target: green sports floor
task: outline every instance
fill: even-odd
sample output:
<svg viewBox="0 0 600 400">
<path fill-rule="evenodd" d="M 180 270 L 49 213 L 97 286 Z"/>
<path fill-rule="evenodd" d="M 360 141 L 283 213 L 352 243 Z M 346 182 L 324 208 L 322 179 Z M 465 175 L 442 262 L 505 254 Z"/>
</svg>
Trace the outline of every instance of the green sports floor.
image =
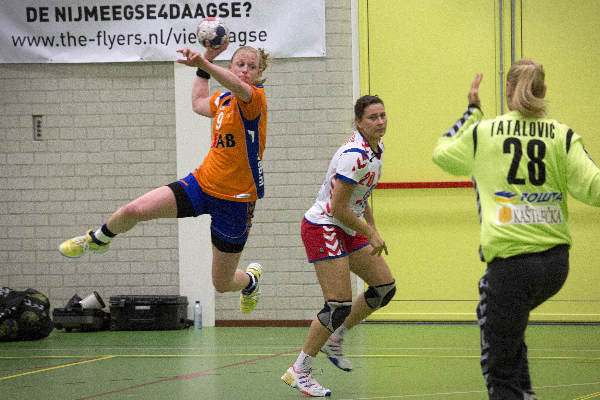
<svg viewBox="0 0 600 400">
<path fill-rule="evenodd" d="M 298 354 L 308 328 L 208 327 L 198 332 L 192 328 L 178 331 L 76 332 L 53 331 L 49 337 L 40 341 L 0 343 L 0 400 L 68 399 L 182 399 L 300 399 L 307 398 L 279 379 Z M 479 333 L 477 325 L 419 324 L 361 324 L 351 331 L 345 339 L 345 351 L 355 367 L 350 373 L 338 370 L 322 355 L 315 362 L 313 373 L 317 380 L 332 391 L 331 399 L 448 399 L 465 400 L 488 399 L 479 368 Z M 534 389 L 542 400 L 569 400 L 600 399 L 600 325 L 533 325 L 528 328 L 527 338 Z"/>
</svg>

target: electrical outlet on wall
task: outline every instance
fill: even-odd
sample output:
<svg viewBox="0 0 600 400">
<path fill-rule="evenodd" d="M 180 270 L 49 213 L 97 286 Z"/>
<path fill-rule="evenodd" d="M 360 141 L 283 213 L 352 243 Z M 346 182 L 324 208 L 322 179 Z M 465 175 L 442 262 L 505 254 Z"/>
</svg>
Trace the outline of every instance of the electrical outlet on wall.
<svg viewBox="0 0 600 400">
<path fill-rule="evenodd" d="M 33 140 L 41 140 L 43 139 L 42 130 L 42 115 L 32 115 L 33 125 Z"/>
</svg>

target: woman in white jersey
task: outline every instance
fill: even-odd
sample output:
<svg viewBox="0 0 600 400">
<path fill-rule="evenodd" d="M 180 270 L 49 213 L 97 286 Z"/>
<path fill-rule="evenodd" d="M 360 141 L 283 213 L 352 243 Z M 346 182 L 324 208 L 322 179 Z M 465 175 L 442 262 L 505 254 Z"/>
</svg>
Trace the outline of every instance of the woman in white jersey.
<svg viewBox="0 0 600 400">
<path fill-rule="evenodd" d="M 481 366 L 490 400 L 536 399 L 530 381 L 525 334 L 530 312 L 559 291 L 567 277 L 569 266 L 569 248 L 571 240 L 567 224 L 567 193 L 589 205 L 600 206 L 600 171 L 585 151 L 581 137 L 564 124 L 546 117 L 544 68 L 528 58 L 513 63 L 507 75 L 506 93 L 509 112 L 490 120 L 483 120 L 478 92 L 482 74 L 476 75 L 468 95 L 469 105 L 467 112 L 436 144 L 433 161 L 449 173 L 460 176 L 471 176 L 476 190 L 481 223 L 480 256 L 487 264 L 487 269 L 479 283 L 480 300 L 477 311 L 481 333 Z"/>
<path fill-rule="evenodd" d="M 388 304 L 395 292 L 395 283 L 391 271 L 380 253 L 387 252 L 386 244 L 376 230 L 373 214 L 367 200 L 381 175 L 383 146 L 382 138 L 386 132 L 387 118 L 383 102 L 379 97 L 367 95 L 358 99 L 354 107 L 356 131 L 338 150 L 331 161 L 323 184 L 314 205 L 306 212 L 302 224 L 301 233 L 309 262 L 313 262 L 326 304 L 313 320 L 304 346 L 296 361 L 282 377 L 285 382 L 308 396 L 329 396 L 331 391 L 321 386 L 311 375 L 313 359 L 321 350 L 341 370 L 350 371 L 353 365 L 343 356 L 342 343 L 345 332 L 357 324 L 375 310 Z M 351 271 L 370 285 L 368 290 L 360 294 L 352 303 Z"/>
</svg>

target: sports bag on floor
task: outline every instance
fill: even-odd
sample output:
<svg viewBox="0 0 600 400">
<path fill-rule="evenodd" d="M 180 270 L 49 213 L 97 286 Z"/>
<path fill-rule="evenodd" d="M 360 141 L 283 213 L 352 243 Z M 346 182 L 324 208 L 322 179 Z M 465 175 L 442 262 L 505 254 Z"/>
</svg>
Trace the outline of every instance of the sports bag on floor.
<svg viewBox="0 0 600 400">
<path fill-rule="evenodd" d="M 32 289 L 27 289 L 24 291 L 18 291 L 5 287 L 0 287 L 0 341 L 34 340 L 43 338 L 48 336 L 53 329 L 53 325 L 50 315 L 50 303 L 47 297 L 39 291 Z"/>
</svg>

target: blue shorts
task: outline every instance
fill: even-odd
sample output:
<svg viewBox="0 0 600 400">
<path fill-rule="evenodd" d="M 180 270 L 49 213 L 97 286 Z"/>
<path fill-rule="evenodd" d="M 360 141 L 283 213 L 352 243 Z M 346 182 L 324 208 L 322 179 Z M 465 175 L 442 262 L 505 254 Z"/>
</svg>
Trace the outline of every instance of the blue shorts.
<svg viewBox="0 0 600 400">
<path fill-rule="evenodd" d="M 241 252 L 246 241 L 251 228 L 255 202 L 237 202 L 220 199 L 209 195 L 203 192 L 194 175 L 190 173 L 188 176 L 168 185 L 174 192 L 178 208 L 177 217 L 182 218 L 207 214 L 211 215 L 211 223 L 210 227 L 213 238 L 213 244 L 222 251 L 231 252 Z M 226 242 L 220 244 L 227 249 L 223 249 L 216 242 Z"/>
</svg>

